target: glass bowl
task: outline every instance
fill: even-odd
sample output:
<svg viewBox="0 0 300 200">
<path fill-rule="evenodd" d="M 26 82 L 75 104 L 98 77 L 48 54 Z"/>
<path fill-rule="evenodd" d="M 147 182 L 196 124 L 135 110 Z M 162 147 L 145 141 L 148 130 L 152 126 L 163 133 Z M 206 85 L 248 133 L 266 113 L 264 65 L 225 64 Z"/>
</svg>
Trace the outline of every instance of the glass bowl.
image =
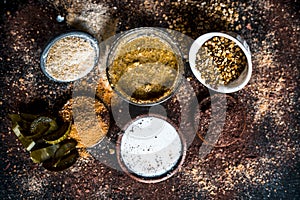
<svg viewBox="0 0 300 200">
<path fill-rule="evenodd" d="M 97 64 L 99 56 L 99 48 L 97 40 L 88 34 L 83 32 L 78 32 L 77 31 L 63 34 L 58 36 L 48 43 L 41 55 L 40 62 L 41 68 L 44 74 L 50 79 L 54 81 L 61 82 L 69 82 L 77 80 L 87 75 Z"/>
<path fill-rule="evenodd" d="M 167 32 L 157 28 L 144 27 L 131 30 L 124 33 L 113 44 L 107 59 L 107 75 L 109 83 L 115 92 L 123 99 L 132 104 L 140 106 L 148 106 L 155 105 L 164 101 L 171 97 L 175 92 L 181 82 L 182 76 L 184 72 L 184 66 L 180 50 L 175 43 L 169 36 Z"/>
</svg>

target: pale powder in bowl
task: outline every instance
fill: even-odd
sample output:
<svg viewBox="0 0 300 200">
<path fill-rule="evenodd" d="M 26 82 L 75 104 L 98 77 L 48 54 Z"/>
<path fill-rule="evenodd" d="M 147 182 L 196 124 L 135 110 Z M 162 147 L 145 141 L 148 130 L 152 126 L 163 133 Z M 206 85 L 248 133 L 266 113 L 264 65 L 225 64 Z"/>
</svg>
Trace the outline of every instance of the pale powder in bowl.
<svg viewBox="0 0 300 200">
<path fill-rule="evenodd" d="M 87 34 L 79 32 L 74 32 L 61 35 L 48 44 L 48 45 L 45 49 L 41 58 L 41 64 L 43 72 L 51 79 L 57 81 L 64 82 L 68 82 L 73 81 L 79 79 L 88 74 L 97 63 L 98 55 L 98 51 L 97 41 L 93 38 Z"/>
</svg>

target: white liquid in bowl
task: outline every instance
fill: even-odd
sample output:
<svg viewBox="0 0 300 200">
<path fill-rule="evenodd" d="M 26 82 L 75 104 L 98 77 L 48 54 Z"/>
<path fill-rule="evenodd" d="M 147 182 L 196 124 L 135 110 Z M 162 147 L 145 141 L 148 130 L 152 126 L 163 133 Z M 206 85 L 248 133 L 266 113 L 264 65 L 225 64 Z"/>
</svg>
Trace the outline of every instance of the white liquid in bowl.
<svg viewBox="0 0 300 200">
<path fill-rule="evenodd" d="M 182 142 L 175 128 L 171 124 L 164 120 L 156 117 L 145 117 L 137 120 L 128 126 L 121 140 L 120 153 L 123 162 L 130 172 L 143 177 L 157 177 L 165 174 L 172 170 L 179 162 L 182 156 L 183 147 Z"/>
</svg>

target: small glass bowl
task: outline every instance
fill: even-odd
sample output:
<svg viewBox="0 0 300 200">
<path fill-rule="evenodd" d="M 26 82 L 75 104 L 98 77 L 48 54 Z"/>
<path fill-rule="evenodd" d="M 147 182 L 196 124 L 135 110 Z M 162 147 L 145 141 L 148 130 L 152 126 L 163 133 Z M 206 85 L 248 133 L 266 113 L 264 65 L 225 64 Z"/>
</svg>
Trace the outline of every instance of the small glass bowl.
<svg viewBox="0 0 300 200">
<path fill-rule="evenodd" d="M 134 105 L 141 106 L 152 106 L 167 100 L 175 93 L 181 82 L 184 71 L 184 64 L 182 60 L 182 55 L 180 50 L 174 41 L 169 37 L 168 33 L 159 28 L 145 27 L 137 28 L 126 32 L 121 35 L 111 47 L 107 60 L 107 75 L 109 83 L 115 92 L 124 100 Z M 169 61 L 175 61 L 176 63 L 170 66 Z M 124 65 L 118 69 L 116 66 L 121 66 L 120 63 Z M 155 52 L 163 52 L 160 54 L 155 54 Z M 170 68 L 173 66 L 177 66 L 174 68 Z M 113 63 L 118 61 L 118 64 Z"/>
<path fill-rule="evenodd" d="M 161 116 L 153 114 L 146 115 L 142 115 L 136 118 L 127 124 L 119 136 L 116 148 L 118 161 L 121 168 L 125 173 L 135 180 L 145 183 L 155 183 L 163 181 L 173 176 L 183 164 L 186 154 L 187 149 L 185 140 L 182 133 L 178 129 L 170 120 L 165 119 Z"/>
<path fill-rule="evenodd" d="M 77 80 L 85 76 L 97 65 L 99 56 L 99 50 L 98 41 L 90 35 L 84 32 L 74 31 L 76 32 L 71 32 L 63 34 L 58 36 L 48 43 L 43 52 L 40 58 L 40 62 L 41 68 L 44 74 L 50 79 L 54 81 L 61 82 L 69 82 Z M 94 50 L 93 54 L 94 55 L 89 55 L 86 49 L 82 49 L 79 53 L 79 51 L 74 51 L 74 45 L 76 49 L 77 47 L 76 42 L 72 43 L 68 43 L 61 48 L 58 48 L 54 45 L 58 45 L 62 41 L 68 39 L 77 39 L 82 41 L 80 42 L 88 42 L 84 45 L 86 45 Z M 55 65 L 56 69 L 52 66 L 51 65 L 52 69 L 49 69 L 47 65 L 48 59 L 61 59 L 60 56 L 65 56 L 66 58 L 60 61 L 55 61 L 60 64 Z M 82 66 L 76 73 L 74 66 Z M 51 56 L 53 49 L 57 48 L 55 53 Z M 71 62 L 71 64 L 66 65 L 65 62 Z M 91 59 L 90 56 L 94 56 Z M 61 67 L 61 69 L 57 69 L 57 68 Z M 68 69 L 65 67 L 68 66 Z"/>
<path fill-rule="evenodd" d="M 251 53 L 248 45 L 245 40 L 241 38 L 242 37 L 234 33 L 227 33 L 229 34 L 218 32 L 213 32 L 202 35 L 195 40 L 190 49 L 189 56 L 189 61 L 191 69 L 196 78 L 204 85 L 208 88 L 217 92 L 224 93 L 232 93 L 242 89 L 249 81 L 251 77 L 252 72 L 252 68 Z M 241 49 L 246 57 L 247 63 L 247 65 L 237 79 L 231 82 L 226 85 L 220 85 L 216 88 L 212 87 L 211 85 L 206 83 L 206 80 L 201 77 L 201 71 L 199 71 L 196 67 L 196 58 L 199 50 L 205 42 L 217 36 L 218 37 L 223 37 L 228 39 L 232 41 L 241 48 Z"/>
</svg>

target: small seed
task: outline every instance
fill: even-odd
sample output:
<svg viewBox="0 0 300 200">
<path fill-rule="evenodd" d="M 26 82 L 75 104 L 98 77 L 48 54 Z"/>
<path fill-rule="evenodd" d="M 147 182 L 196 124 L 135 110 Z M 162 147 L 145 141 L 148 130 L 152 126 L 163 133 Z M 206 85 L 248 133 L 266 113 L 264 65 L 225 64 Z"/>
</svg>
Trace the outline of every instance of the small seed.
<svg viewBox="0 0 300 200">
<path fill-rule="evenodd" d="M 245 68 L 247 64 L 246 62 L 246 58 L 241 48 L 232 41 L 226 38 L 222 37 L 213 37 L 213 38 L 204 43 L 203 47 L 199 50 L 198 55 L 202 56 L 196 56 L 196 65 L 197 69 L 201 72 L 201 77 L 206 80 L 206 83 L 211 85 L 211 86 L 216 88 L 220 85 L 226 85 L 233 81 L 233 80 L 237 79 L 240 74 Z"/>
</svg>

